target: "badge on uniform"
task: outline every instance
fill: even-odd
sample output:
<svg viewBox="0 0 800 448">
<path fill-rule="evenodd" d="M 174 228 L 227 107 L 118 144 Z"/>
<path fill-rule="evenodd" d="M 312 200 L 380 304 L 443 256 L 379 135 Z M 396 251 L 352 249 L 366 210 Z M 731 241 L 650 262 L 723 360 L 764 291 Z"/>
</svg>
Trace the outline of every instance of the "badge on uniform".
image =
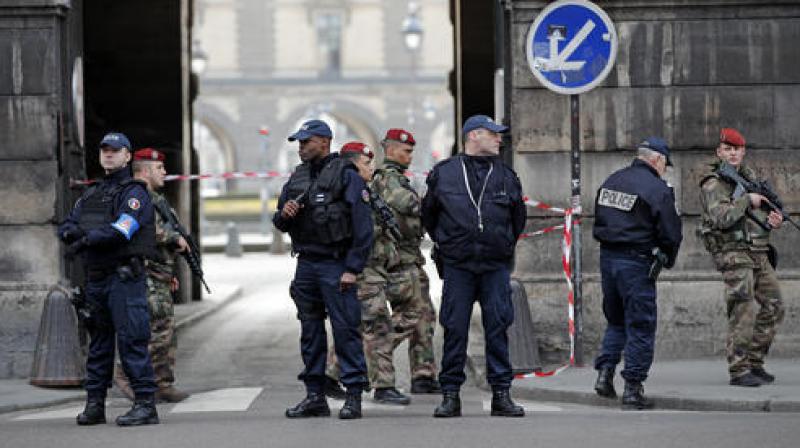
<svg viewBox="0 0 800 448">
<path fill-rule="evenodd" d="M 602 188 L 599 193 L 597 201 L 598 205 L 610 207 L 627 212 L 630 212 L 634 206 L 638 196 L 605 188 Z"/>
<path fill-rule="evenodd" d="M 130 198 L 127 203 L 128 207 L 132 210 L 137 210 L 141 207 L 140 201 L 136 198 Z"/>
<path fill-rule="evenodd" d="M 126 239 L 130 240 L 134 233 L 138 230 L 140 226 L 138 222 L 135 218 L 130 215 L 124 213 L 120 215 L 117 221 L 110 225 L 124 235 Z"/>
<path fill-rule="evenodd" d="M 365 203 L 369 203 L 370 198 L 369 194 L 366 189 L 363 189 L 361 195 L 362 199 Z"/>
</svg>

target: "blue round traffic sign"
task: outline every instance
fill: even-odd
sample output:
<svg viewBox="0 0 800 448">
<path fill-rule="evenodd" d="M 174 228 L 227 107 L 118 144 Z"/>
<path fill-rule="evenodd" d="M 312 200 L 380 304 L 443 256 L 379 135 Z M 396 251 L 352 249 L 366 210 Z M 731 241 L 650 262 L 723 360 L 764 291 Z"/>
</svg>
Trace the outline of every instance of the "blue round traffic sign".
<svg viewBox="0 0 800 448">
<path fill-rule="evenodd" d="M 613 66 L 616 57 L 618 41 L 614 25 L 605 12 L 596 5 L 588 1 L 580 0 L 561 0 L 550 4 L 538 15 L 529 30 L 526 42 L 526 54 L 529 66 L 535 77 L 547 88 L 558 93 L 567 94 L 579 94 L 590 90 L 602 82 Z"/>
</svg>

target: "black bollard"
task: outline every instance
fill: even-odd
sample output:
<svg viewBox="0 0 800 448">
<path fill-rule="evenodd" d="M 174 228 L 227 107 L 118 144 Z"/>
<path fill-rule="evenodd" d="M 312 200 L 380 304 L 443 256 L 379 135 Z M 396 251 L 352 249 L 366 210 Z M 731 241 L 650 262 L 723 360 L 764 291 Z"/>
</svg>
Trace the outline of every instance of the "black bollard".
<svg viewBox="0 0 800 448">
<path fill-rule="evenodd" d="M 514 321 L 507 331 L 509 342 L 509 352 L 513 373 L 527 373 L 541 370 L 538 349 L 538 342 L 534 334 L 534 327 L 531 316 L 526 292 L 523 286 L 518 280 L 511 279 L 512 299 L 514 310 Z"/>
<path fill-rule="evenodd" d="M 54 286 L 49 291 L 44 303 L 31 372 L 29 383 L 38 386 L 81 386 L 85 377 L 85 361 L 86 355 L 80 343 L 78 320 L 70 300 L 70 292 L 62 286 Z"/>
</svg>

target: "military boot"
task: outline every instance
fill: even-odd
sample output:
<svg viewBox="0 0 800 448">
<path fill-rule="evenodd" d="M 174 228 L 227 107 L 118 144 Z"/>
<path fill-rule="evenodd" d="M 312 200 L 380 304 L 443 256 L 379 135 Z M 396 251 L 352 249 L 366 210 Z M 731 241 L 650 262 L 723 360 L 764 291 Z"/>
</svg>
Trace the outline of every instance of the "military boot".
<svg viewBox="0 0 800 448">
<path fill-rule="evenodd" d="M 750 387 L 760 387 L 764 382 L 757 376 L 753 372 L 748 372 L 744 374 L 730 379 L 729 384 L 733 386 Z"/>
<path fill-rule="evenodd" d="M 423 377 L 412 380 L 411 385 L 411 394 L 441 394 L 441 387 L 438 381 L 432 378 L 428 377 Z"/>
<path fill-rule="evenodd" d="M 374 394 L 373 399 L 375 402 L 388 404 L 401 405 L 408 405 L 411 401 L 409 397 L 401 393 L 395 387 L 391 387 L 387 388 L 376 388 Z"/>
<path fill-rule="evenodd" d="M 510 392 L 507 388 L 493 391 L 491 406 L 491 416 L 516 417 L 523 417 L 525 414 L 524 408 L 514 403 L 510 396 Z"/>
<path fill-rule="evenodd" d="M 83 426 L 90 425 L 94 425 L 102 423 L 106 423 L 105 408 L 105 395 L 88 395 L 84 411 L 77 416 L 76 419 L 77 424 Z"/>
<path fill-rule="evenodd" d="M 615 372 L 614 368 L 601 368 L 598 373 L 598 376 L 594 388 L 597 394 L 597 395 L 608 398 L 616 398 L 617 394 L 614 387 L 613 380 Z"/>
<path fill-rule="evenodd" d="M 174 386 L 167 386 L 159 389 L 156 393 L 156 401 L 160 403 L 176 403 L 180 402 L 184 400 L 191 395 L 187 393 L 175 388 Z"/>
<path fill-rule="evenodd" d="M 352 393 L 348 391 L 345 402 L 339 413 L 339 419 L 358 419 L 362 418 L 361 405 L 361 392 L 356 393 Z"/>
<path fill-rule="evenodd" d="M 286 410 L 285 414 L 287 418 L 327 417 L 330 416 L 330 409 L 328 405 L 324 394 L 309 392 L 303 400 L 295 406 Z"/>
<path fill-rule="evenodd" d="M 644 390 L 643 385 L 639 382 L 626 381 L 622 401 L 622 410 L 644 410 L 653 408 L 654 403 L 643 395 Z"/>
<path fill-rule="evenodd" d="M 775 376 L 771 374 L 766 371 L 761 367 L 757 367 L 755 368 L 751 368 L 750 373 L 756 377 L 760 380 L 765 384 L 770 384 L 774 382 Z"/>
<path fill-rule="evenodd" d="M 459 417 L 461 416 L 461 400 L 457 391 L 444 391 L 442 403 L 434 410 L 434 417 L 440 418 Z"/>
<path fill-rule="evenodd" d="M 140 395 L 135 398 L 133 406 L 128 412 L 121 416 L 117 417 L 116 422 L 117 426 L 134 426 L 156 424 L 160 423 L 156 408 L 154 395 Z"/>
<path fill-rule="evenodd" d="M 346 391 L 342 388 L 337 380 L 326 375 L 325 380 L 324 392 L 326 396 L 335 399 L 344 400 L 346 397 Z"/>
</svg>

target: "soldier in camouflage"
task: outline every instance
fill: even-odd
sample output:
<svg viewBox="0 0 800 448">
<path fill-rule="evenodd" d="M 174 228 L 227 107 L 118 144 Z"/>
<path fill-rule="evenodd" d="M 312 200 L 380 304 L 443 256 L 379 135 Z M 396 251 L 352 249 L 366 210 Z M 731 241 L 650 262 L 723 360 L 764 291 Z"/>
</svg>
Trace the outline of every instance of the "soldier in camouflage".
<svg viewBox="0 0 800 448">
<path fill-rule="evenodd" d="M 180 402 L 187 398 L 188 394 L 174 387 L 175 354 L 177 338 L 176 334 L 172 293 L 178 289 L 179 283 L 174 271 L 174 265 L 177 254 L 190 249 L 185 239 L 169 226 L 157 211 L 155 215 L 158 259 L 148 259 L 146 263 L 147 277 L 147 294 L 151 332 L 149 347 L 157 387 L 156 400 L 162 402 Z M 166 174 L 164 166 L 164 153 L 151 148 L 144 148 L 135 152 L 133 158 L 133 173 L 135 178 L 146 182 L 154 205 L 161 203 L 166 204 L 166 209 L 170 208 L 165 197 L 156 191 L 163 187 Z M 115 371 L 114 382 L 123 394 L 131 398 L 133 394 L 123 370 L 117 365 Z"/>
<path fill-rule="evenodd" d="M 710 165 L 700 182 L 701 190 L 702 217 L 700 235 L 707 250 L 712 254 L 715 265 L 722 275 L 725 288 L 728 322 L 728 332 L 726 348 L 731 386 L 756 387 L 774 382 L 775 377 L 764 370 L 764 361 L 775 335 L 777 326 L 783 319 L 784 309 L 777 277 L 768 257 L 770 233 L 747 216 L 748 210 L 758 220 L 767 222 L 769 227 L 776 229 L 782 225 L 782 216 L 775 211 L 767 212 L 760 207 L 768 199 L 757 193 L 746 193 L 734 198 L 735 186 L 716 174 L 722 162 L 729 164 L 743 177 L 751 182 L 757 180 L 754 171 L 742 163 L 745 152 L 745 139 L 736 129 L 722 128 L 716 153 L 719 159 Z"/>
<path fill-rule="evenodd" d="M 389 268 L 387 297 L 392 306 L 391 326 L 394 332 L 391 352 L 404 340 L 410 341 L 408 350 L 411 372 L 411 393 L 441 393 L 437 380 L 433 348 L 433 339 L 436 317 L 429 291 L 429 280 L 423 268 L 425 260 L 419 248 L 424 232 L 421 220 L 421 199 L 410 183 L 405 174 L 412 160 L 415 141 L 412 134 L 402 129 L 389 129 L 382 143 L 385 153 L 385 159 L 381 167 L 374 174 L 372 187 L 385 201 L 392 210 L 399 226 L 401 236 L 396 243 L 400 259 L 399 264 Z M 394 381 L 393 372 L 387 372 L 387 381 Z"/>
</svg>

